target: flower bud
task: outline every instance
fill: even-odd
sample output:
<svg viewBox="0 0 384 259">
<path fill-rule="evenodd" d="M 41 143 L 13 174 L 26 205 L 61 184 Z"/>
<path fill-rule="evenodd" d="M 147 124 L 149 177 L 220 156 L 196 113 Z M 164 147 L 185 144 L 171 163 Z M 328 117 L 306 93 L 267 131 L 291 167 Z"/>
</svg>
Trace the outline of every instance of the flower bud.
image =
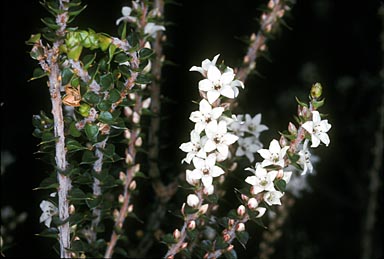
<svg viewBox="0 0 384 259">
<path fill-rule="evenodd" d="M 231 244 L 226 248 L 227 252 L 228 252 L 232 251 L 234 247 L 235 246 Z"/>
<path fill-rule="evenodd" d="M 210 204 L 206 204 L 202 205 L 199 209 L 199 213 L 201 214 L 205 214 L 207 212 L 209 205 Z"/>
<path fill-rule="evenodd" d="M 121 204 L 124 203 L 124 197 L 121 193 L 118 198 L 118 202 Z"/>
<path fill-rule="evenodd" d="M 281 136 L 279 140 L 279 143 L 281 147 L 288 146 L 288 142 L 287 139 L 283 136 Z"/>
<path fill-rule="evenodd" d="M 253 197 L 249 199 L 247 204 L 248 208 L 252 210 L 257 208 L 258 206 L 258 201 L 254 198 Z"/>
<path fill-rule="evenodd" d="M 248 202 L 249 197 L 244 194 L 241 194 L 241 199 L 246 202 L 247 200 Z"/>
<path fill-rule="evenodd" d="M 188 222 L 187 226 L 188 230 L 194 230 L 196 226 L 196 222 L 194 220 L 190 220 L 192 221 Z"/>
<path fill-rule="evenodd" d="M 129 189 L 130 191 L 134 191 L 135 190 L 137 185 L 135 180 L 132 180 L 130 184 L 129 185 Z"/>
<path fill-rule="evenodd" d="M 75 207 L 72 203 L 69 207 L 69 214 L 71 215 L 75 213 Z"/>
<path fill-rule="evenodd" d="M 191 207 L 195 208 L 199 203 L 200 200 L 199 199 L 197 195 L 193 194 L 189 194 L 187 198 L 187 204 Z"/>
<path fill-rule="evenodd" d="M 122 171 L 121 170 L 119 174 L 119 178 L 124 184 L 126 180 L 126 176 L 124 172 Z"/>
<path fill-rule="evenodd" d="M 241 223 L 237 224 L 236 229 L 237 232 L 241 232 L 245 230 L 245 224 L 240 222 Z"/>
<path fill-rule="evenodd" d="M 288 130 L 291 134 L 296 135 L 297 133 L 297 129 L 295 125 L 291 122 L 289 122 L 288 126 Z"/>
<path fill-rule="evenodd" d="M 181 234 L 181 232 L 177 229 L 175 229 L 173 233 L 173 236 L 176 241 L 180 238 Z"/>
<path fill-rule="evenodd" d="M 180 249 L 182 250 L 184 249 L 189 245 L 187 244 L 189 243 L 185 242 L 181 245 Z"/>
<path fill-rule="evenodd" d="M 322 93 L 322 85 L 319 83 L 315 83 L 312 87 L 310 93 L 310 94 L 313 99 L 317 99 L 321 97 Z"/>
<path fill-rule="evenodd" d="M 241 217 L 245 215 L 246 211 L 245 207 L 243 206 L 245 205 L 240 205 L 237 209 L 237 215 L 241 216 Z"/>
<path fill-rule="evenodd" d="M 130 117 L 133 113 L 132 109 L 130 107 L 126 106 L 124 108 L 124 114 L 126 117 Z"/>
<path fill-rule="evenodd" d="M 125 129 L 124 132 L 124 136 L 126 139 L 130 139 L 131 137 L 131 133 L 129 129 Z"/>
<path fill-rule="evenodd" d="M 151 103 L 151 98 L 150 97 L 146 99 L 142 102 L 142 107 L 148 109 Z"/>
<path fill-rule="evenodd" d="M 138 137 L 135 142 L 135 146 L 137 147 L 141 147 L 143 142 L 141 137 Z"/>
<path fill-rule="evenodd" d="M 137 112 L 133 112 L 133 116 L 132 119 L 133 123 L 138 124 L 140 121 L 140 116 Z"/>
<path fill-rule="evenodd" d="M 205 195 L 210 195 L 214 193 L 214 187 L 215 186 L 212 185 L 204 187 L 203 192 Z"/>
<path fill-rule="evenodd" d="M 128 206 L 127 211 L 129 213 L 131 213 L 133 211 L 134 205 L 132 204 Z"/>
<path fill-rule="evenodd" d="M 230 228 L 234 225 L 235 221 L 234 219 L 229 219 L 228 222 L 228 227 Z"/>
</svg>

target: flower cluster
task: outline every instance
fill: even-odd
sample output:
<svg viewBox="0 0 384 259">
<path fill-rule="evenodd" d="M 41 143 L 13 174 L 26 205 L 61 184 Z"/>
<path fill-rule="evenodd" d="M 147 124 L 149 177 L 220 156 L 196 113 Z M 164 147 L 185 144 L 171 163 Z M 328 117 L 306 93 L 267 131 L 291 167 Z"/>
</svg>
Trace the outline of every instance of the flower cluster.
<svg viewBox="0 0 384 259">
<path fill-rule="evenodd" d="M 229 125 L 229 129 L 235 133 L 239 138 L 237 142 L 238 146 L 235 154 L 237 157 L 246 156 L 252 164 L 255 158 L 254 155 L 257 151 L 263 147 L 263 145 L 259 139 L 260 133 L 268 129 L 267 125 L 261 124 L 261 114 L 259 113 L 252 118 L 249 114 L 242 115 L 237 115 L 235 120 Z"/>
<path fill-rule="evenodd" d="M 229 126 L 234 119 L 229 117 L 224 114 L 227 105 L 220 103 L 223 98 L 234 98 L 239 94 L 238 86 L 244 87 L 242 82 L 234 79 L 235 76 L 232 68 L 226 67 L 222 73 L 216 65 L 219 55 L 216 55 L 211 61 L 207 59 L 203 61 L 201 67 L 194 66 L 189 70 L 200 72 L 205 78 L 199 82 L 199 90 L 203 98 L 199 104 L 199 110 L 192 112 L 189 119 L 196 124 L 190 134 L 190 141 L 180 145 L 180 149 L 187 153 L 186 157 L 181 161 L 189 164 L 193 163 L 194 169 L 186 171 L 186 179 L 188 183 L 194 186 L 199 186 L 201 181 L 204 188 L 204 192 L 209 195 L 213 193 L 213 179 L 224 174 L 224 170 L 215 163 L 225 161 L 230 155 L 229 146 L 235 143 L 240 138 L 232 133 Z"/>
</svg>

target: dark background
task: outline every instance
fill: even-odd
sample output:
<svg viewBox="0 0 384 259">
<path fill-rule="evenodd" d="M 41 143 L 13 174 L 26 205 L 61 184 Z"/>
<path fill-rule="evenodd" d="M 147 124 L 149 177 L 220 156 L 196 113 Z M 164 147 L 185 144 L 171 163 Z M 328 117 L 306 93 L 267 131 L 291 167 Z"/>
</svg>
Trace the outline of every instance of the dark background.
<svg viewBox="0 0 384 259">
<path fill-rule="evenodd" d="M 378 108 L 383 98 L 383 83 L 380 74 L 383 58 L 380 39 L 383 29 L 378 10 L 382 2 L 373 0 L 367 1 L 297 0 L 285 21 L 291 29 L 284 27 L 268 44 L 268 58 L 260 57 L 257 62 L 257 74 L 253 75 L 245 82 L 246 88 L 239 96 L 240 110 L 251 114 L 262 113 L 262 121 L 271 129 L 264 135 L 266 142 L 278 136 L 278 131 L 284 130 L 296 111 L 295 95 L 304 101 L 313 82 L 322 82 L 326 103 L 322 111 L 329 114 L 328 119 L 332 126 L 330 133 L 331 143 L 329 147 L 321 146 L 315 151 L 321 160 L 316 167 L 317 174 L 308 178 L 312 190 L 298 199 L 290 214 L 283 236 L 277 245 L 276 258 L 359 258 L 361 251 L 362 229 L 369 193 L 369 180 L 368 173 L 372 166 L 376 132 L 378 127 Z M 50 111 L 48 91 L 43 80 L 28 82 L 37 63 L 28 56 L 29 47 L 23 43 L 43 26 L 41 18 L 49 15 L 37 0 L 26 1 L 1 1 L 2 18 L 1 77 L 1 149 L 9 151 L 16 159 L 1 177 L 1 206 L 10 205 L 19 213 L 28 212 L 28 219 L 14 231 L 15 243 L 5 254 L 9 256 L 45 257 L 52 254 L 50 242 L 36 236 L 44 227 L 39 221 L 41 194 L 34 190 L 50 169 L 36 158 L 38 140 L 32 136 L 32 116 L 41 110 Z M 164 67 L 163 95 L 174 101 L 163 105 L 163 113 L 169 115 L 169 120 L 162 125 L 162 141 L 169 144 L 161 159 L 174 163 L 176 169 L 183 155 L 177 147 L 187 139 L 191 127 L 188 116 L 195 107 L 192 101 L 198 98 L 197 83 L 201 78 L 199 74 L 187 72 L 192 65 L 200 65 L 202 60 L 220 54 L 220 59 L 233 68 L 239 65 L 248 46 L 241 41 L 258 29 L 259 8 L 266 1 L 226 0 L 220 1 L 198 0 L 194 1 L 174 1 L 179 4 L 166 6 L 165 15 L 167 22 L 167 44 L 165 48 L 166 57 L 176 65 Z M 120 17 L 121 6 L 126 5 L 129 1 L 83 1 L 89 6 L 74 22 L 80 27 L 116 35 L 115 20 Z M 383 166 L 380 168 L 380 192 L 377 198 L 378 206 L 374 231 L 372 258 L 383 258 L 383 236 L 380 230 L 383 226 Z M 251 237 L 251 244 L 259 237 Z"/>
</svg>

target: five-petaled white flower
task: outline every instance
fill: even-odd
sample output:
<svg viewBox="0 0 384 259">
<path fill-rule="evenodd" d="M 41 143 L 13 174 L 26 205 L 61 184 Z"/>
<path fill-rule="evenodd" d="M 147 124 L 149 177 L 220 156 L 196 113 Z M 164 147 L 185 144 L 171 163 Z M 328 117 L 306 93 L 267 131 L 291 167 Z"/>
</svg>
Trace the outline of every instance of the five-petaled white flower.
<svg viewBox="0 0 384 259">
<path fill-rule="evenodd" d="M 48 201 L 44 200 L 40 203 L 40 207 L 43 212 L 42 213 L 40 217 L 40 223 L 44 222 L 44 223 L 49 229 L 52 219 L 52 217 L 58 213 L 58 208 L 52 203 Z"/>
<path fill-rule="evenodd" d="M 245 114 L 245 121 L 244 125 L 245 127 L 245 131 L 250 133 L 256 136 L 257 138 L 260 134 L 260 133 L 266 130 L 268 130 L 268 128 L 266 125 L 262 124 L 261 123 L 261 113 L 257 114 L 252 118 L 249 114 Z"/>
<path fill-rule="evenodd" d="M 199 133 L 201 133 L 205 128 L 208 123 L 213 120 L 217 120 L 222 114 L 225 108 L 221 107 L 217 107 L 213 108 L 212 107 L 208 102 L 206 99 L 202 99 L 199 104 L 199 111 L 195 111 L 191 113 L 190 117 L 189 117 L 192 122 L 195 122 L 195 130 Z"/>
<path fill-rule="evenodd" d="M 216 150 L 224 157 L 228 157 L 229 151 L 229 146 L 238 140 L 237 136 L 231 133 L 227 132 L 227 122 L 222 120 L 218 122 L 215 120 L 213 120 L 206 126 L 205 131 L 206 135 L 208 138 L 204 146 L 204 151 L 209 152 Z"/>
<path fill-rule="evenodd" d="M 310 146 L 314 148 L 319 146 L 320 142 L 322 142 L 327 146 L 329 145 L 330 141 L 329 137 L 327 133 L 330 129 L 332 125 L 328 123 L 328 120 L 322 120 L 318 111 L 312 111 L 312 121 L 308 121 L 303 124 L 302 127 L 311 134 L 311 139 L 312 145 Z"/>
<path fill-rule="evenodd" d="M 284 156 L 286 155 L 287 149 L 290 147 L 286 146 L 282 148 L 281 149 L 279 142 L 275 139 L 274 139 L 270 142 L 269 149 L 261 149 L 257 151 L 264 159 L 261 166 L 265 167 L 271 165 L 276 165 L 282 167 L 284 167 Z"/>
<path fill-rule="evenodd" d="M 196 180 L 201 179 L 202 182 L 205 187 L 207 187 L 211 186 L 213 182 L 213 178 L 221 175 L 224 174 L 224 170 L 218 166 L 216 166 L 216 156 L 215 154 L 211 154 L 205 159 L 203 159 L 198 157 L 194 157 L 192 161 L 195 168 L 190 174 L 189 177 L 192 180 Z"/>
<path fill-rule="evenodd" d="M 254 153 L 255 153 L 260 149 L 262 148 L 262 144 L 258 141 L 258 139 L 253 136 L 252 137 L 240 138 L 238 139 L 237 144 L 238 142 L 238 147 L 236 151 L 235 155 L 240 157 L 245 155 L 249 160 L 252 163 L 254 160 Z"/>
<path fill-rule="evenodd" d="M 206 142 L 207 138 L 206 136 L 200 137 L 200 132 L 199 134 L 196 130 L 192 130 L 190 134 L 190 142 L 182 143 L 179 147 L 181 150 L 187 153 L 186 157 L 182 160 L 182 164 L 185 160 L 186 163 L 190 164 L 191 160 L 196 156 L 203 158 L 207 157 L 206 156 L 206 152 L 203 149 L 204 143 Z"/>
<path fill-rule="evenodd" d="M 189 71 L 196 71 L 200 73 L 205 77 L 207 76 L 207 72 L 209 67 L 211 66 L 215 66 L 220 54 L 218 54 L 210 61 L 209 59 L 205 59 L 202 63 L 201 67 L 193 66 L 191 67 Z"/>
<path fill-rule="evenodd" d="M 256 163 L 256 169 L 250 168 L 248 168 L 244 169 L 252 172 L 256 175 L 250 176 L 248 176 L 245 180 L 245 182 L 253 186 L 252 193 L 253 194 L 255 195 L 263 191 L 275 191 L 274 184 L 273 182 L 276 177 L 278 173 L 277 171 L 272 171 L 268 172 L 265 168 L 262 167 L 260 163 Z"/>
<path fill-rule="evenodd" d="M 272 205 L 281 205 L 281 203 L 280 199 L 283 195 L 283 193 L 279 191 L 271 191 L 264 193 L 263 198 L 266 203 L 271 206 Z"/>
<path fill-rule="evenodd" d="M 199 90 L 206 92 L 208 100 L 211 104 L 217 100 L 221 95 L 232 99 L 238 96 L 239 91 L 237 87 L 240 86 L 244 89 L 244 84 L 238 80 L 234 80 L 235 75 L 232 68 L 227 67 L 223 74 L 216 66 L 211 65 L 208 69 L 207 74 L 207 78 L 199 81 Z"/>
</svg>

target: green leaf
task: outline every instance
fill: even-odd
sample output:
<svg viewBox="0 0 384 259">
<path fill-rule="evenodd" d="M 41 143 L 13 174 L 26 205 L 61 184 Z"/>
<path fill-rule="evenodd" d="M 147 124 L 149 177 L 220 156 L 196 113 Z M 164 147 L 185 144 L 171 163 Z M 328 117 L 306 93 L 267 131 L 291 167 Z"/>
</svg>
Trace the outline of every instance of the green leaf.
<svg viewBox="0 0 384 259">
<path fill-rule="evenodd" d="M 93 164 L 97 159 L 97 158 L 92 151 L 89 150 L 85 150 L 82 157 L 81 161 L 83 161 L 79 164 Z"/>
<path fill-rule="evenodd" d="M 139 74 L 136 80 L 136 83 L 139 84 L 147 84 L 151 83 L 152 80 L 151 79 L 149 75 L 147 75 Z"/>
<path fill-rule="evenodd" d="M 139 51 L 139 56 L 140 60 L 145 60 L 150 58 L 154 53 L 151 49 L 147 48 L 144 48 Z"/>
<path fill-rule="evenodd" d="M 57 228 L 47 228 L 49 229 L 44 229 L 43 231 L 38 234 L 35 235 L 42 237 L 51 238 L 57 239 L 58 237 L 59 232 Z"/>
<path fill-rule="evenodd" d="M 116 54 L 114 60 L 115 62 L 120 64 L 126 62 L 130 60 L 130 56 L 129 56 L 123 52 L 119 52 L 121 53 Z"/>
<path fill-rule="evenodd" d="M 35 190 L 52 189 L 58 190 L 56 189 L 59 187 L 59 183 L 58 185 L 56 174 L 52 173 L 51 173 L 48 178 L 43 179 L 39 186 L 39 187 L 32 189 Z"/>
<path fill-rule="evenodd" d="M 35 45 L 33 44 L 38 43 L 41 37 L 41 34 L 39 33 L 35 34 L 32 34 L 28 40 L 27 39 L 26 44 L 31 45 Z"/>
<path fill-rule="evenodd" d="M 60 27 L 52 17 L 44 17 L 46 18 L 42 18 L 41 21 L 48 27 L 53 30 L 56 30 L 60 28 Z"/>
<path fill-rule="evenodd" d="M 276 181 L 275 184 L 276 188 L 281 192 L 285 192 L 286 186 L 286 182 L 282 179 L 280 179 Z"/>
<path fill-rule="evenodd" d="M 85 101 L 91 104 L 97 104 L 101 101 L 101 97 L 95 93 L 91 91 L 89 91 L 85 93 L 83 97 Z"/>
<path fill-rule="evenodd" d="M 88 196 L 87 194 L 87 199 L 85 201 L 87 205 L 90 209 L 94 209 L 99 206 L 102 202 L 102 197 L 100 196 L 95 197 L 91 194 L 89 194 Z"/>
<path fill-rule="evenodd" d="M 108 101 L 112 103 L 114 103 L 118 101 L 120 99 L 121 95 L 120 91 L 116 89 L 112 89 L 109 93 Z"/>
<path fill-rule="evenodd" d="M 29 79 L 29 81 L 35 80 L 41 78 L 45 76 L 48 76 L 48 73 L 44 72 L 41 68 L 35 68 L 33 72 L 33 74 L 32 78 Z"/>
<path fill-rule="evenodd" d="M 113 87 L 113 78 L 111 73 L 110 73 L 100 76 L 100 84 L 102 88 L 106 90 L 107 89 L 109 89 L 112 85 Z"/>
<path fill-rule="evenodd" d="M 315 109 L 315 110 L 323 106 L 325 101 L 325 99 L 323 99 L 318 101 L 314 100 L 313 99 L 312 104 Z"/>
<path fill-rule="evenodd" d="M 107 111 L 104 111 L 100 112 L 100 114 L 98 118 L 99 121 L 109 124 L 113 122 L 113 117 L 111 113 Z"/>
<path fill-rule="evenodd" d="M 171 244 L 177 243 L 176 242 L 176 241 L 173 236 L 173 235 L 169 233 L 165 235 L 162 238 L 162 242 L 168 245 Z"/>
<path fill-rule="evenodd" d="M 249 239 L 249 233 L 246 231 L 239 231 L 241 232 L 236 231 L 236 237 L 240 244 L 242 245 L 244 249 L 246 249 L 246 245 Z"/>
<path fill-rule="evenodd" d="M 61 73 L 62 79 L 62 85 L 68 85 L 71 80 L 74 74 L 70 68 L 69 68 L 66 67 L 62 69 L 62 75 Z"/>
<path fill-rule="evenodd" d="M 87 196 L 86 195 L 81 189 L 77 188 L 73 188 L 69 191 L 69 195 L 68 195 L 70 200 L 72 201 L 83 200 L 87 199 Z"/>
<path fill-rule="evenodd" d="M 99 127 L 96 125 L 90 124 L 92 123 L 87 123 L 84 128 L 87 138 L 91 141 L 96 141 L 99 131 Z"/>
<path fill-rule="evenodd" d="M 111 103 L 107 102 L 109 101 L 104 101 L 105 100 L 101 101 L 101 102 L 97 104 L 97 108 L 101 111 L 108 111 L 111 107 Z"/>
<path fill-rule="evenodd" d="M 66 141 L 66 148 L 67 148 L 69 152 L 77 152 L 75 151 L 84 150 L 88 148 L 82 146 L 77 140 L 69 138 L 67 138 Z"/>
<path fill-rule="evenodd" d="M 96 57 L 96 53 L 92 54 L 91 54 L 84 56 L 83 60 L 82 58 L 82 63 L 84 64 L 84 68 L 87 69 L 92 65 Z"/>
<path fill-rule="evenodd" d="M 305 103 L 299 100 L 298 97 L 295 97 L 298 104 L 304 107 L 308 107 L 309 106 Z"/>
</svg>

